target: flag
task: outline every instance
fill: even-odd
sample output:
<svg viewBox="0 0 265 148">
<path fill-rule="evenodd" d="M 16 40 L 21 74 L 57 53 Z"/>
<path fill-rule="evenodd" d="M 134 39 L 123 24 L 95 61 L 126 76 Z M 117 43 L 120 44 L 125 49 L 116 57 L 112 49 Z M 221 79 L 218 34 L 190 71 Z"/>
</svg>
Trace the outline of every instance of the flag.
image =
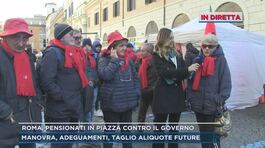
<svg viewBox="0 0 265 148">
<path fill-rule="evenodd" d="M 207 35 L 208 33 L 212 33 L 212 34 L 216 35 L 216 31 L 215 24 L 212 22 L 207 22 L 204 34 Z M 212 12 L 212 9 L 210 5 L 210 12 Z"/>
</svg>

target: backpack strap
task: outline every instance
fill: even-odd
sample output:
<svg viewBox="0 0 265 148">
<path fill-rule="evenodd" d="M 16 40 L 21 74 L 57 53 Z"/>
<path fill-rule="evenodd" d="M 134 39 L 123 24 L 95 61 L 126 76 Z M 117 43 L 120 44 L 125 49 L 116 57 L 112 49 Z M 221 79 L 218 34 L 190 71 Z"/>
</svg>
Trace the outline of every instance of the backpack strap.
<svg viewBox="0 0 265 148">
<path fill-rule="evenodd" d="M 52 47 L 56 47 L 54 48 L 53 49 L 55 50 L 56 56 L 57 61 L 60 62 L 62 58 L 62 55 L 60 50 L 61 50 L 58 46 L 50 45 L 52 46 L 48 46 L 47 48 L 49 50 L 48 48 Z"/>
</svg>

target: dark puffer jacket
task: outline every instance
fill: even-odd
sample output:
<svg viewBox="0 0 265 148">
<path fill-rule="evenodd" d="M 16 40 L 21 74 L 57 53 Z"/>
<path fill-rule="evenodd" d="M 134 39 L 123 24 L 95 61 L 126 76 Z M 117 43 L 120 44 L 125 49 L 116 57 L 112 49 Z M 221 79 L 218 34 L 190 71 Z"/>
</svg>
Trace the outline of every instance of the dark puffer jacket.
<svg viewBox="0 0 265 148">
<path fill-rule="evenodd" d="M 215 62 L 215 68 L 214 75 L 212 76 L 203 77 L 201 78 L 199 87 L 198 91 L 193 91 L 192 88 L 193 80 L 189 80 L 188 83 L 187 93 L 187 97 L 191 105 L 191 109 L 196 112 L 208 115 L 212 115 L 217 113 L 217 106 L 223 104 L 230 96 L 232 86 L 231 81 L 231 77 L 229 68 L 221 46 L 220 46 L 214 51 L 215 52 L 211 55 L 217 57 L 216 61 Z"/>
<path fill-rule="evenodd" d="M 32 97 L 16 96 L 16 79 L 13 62 L 13 58 L 7 54 L 0 45 L 0 132 L 1 130 L 0 139 L 0 148 L 9 148 L 13 147 L 17 144 L 20 130 L 21 130 L 21 125 L 17 124 L 20 122 L 41 122 L 41 111 L 42 107 L 41 92 L 38 85 L 37 78 L 37 73 L 36 73 L 33 60 L 29 57 L 31 65 L 32 75 L 36 93 L 36 97 Z M 6 118 L 13 112 L 15 123 L 11 123 L 11 120 Z"/>
<path fill-rule="evenodd" d="M 103 81 L 103 83 L 100 89 L 100 92 L 99 97 L 101 101 L 101 107 L 103 111 L 107 111 L 122 112 L 130 110 L 136 107 L 140 96 L 140 85 L 136 70 L 131 60 L 128 66 L 128 69 L 124 71 L 120 71 L 120 64 L 121 60 L 116 58 L 102 57 L 100 57 L 98 68 L 99 76 Z"/>
</svg>

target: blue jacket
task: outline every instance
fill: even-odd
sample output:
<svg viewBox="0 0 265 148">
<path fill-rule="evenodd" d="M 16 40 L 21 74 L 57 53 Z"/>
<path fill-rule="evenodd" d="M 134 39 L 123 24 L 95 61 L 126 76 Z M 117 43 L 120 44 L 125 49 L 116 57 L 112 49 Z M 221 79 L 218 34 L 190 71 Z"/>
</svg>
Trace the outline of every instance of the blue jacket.
<svg viewBox="0 0 265 148">
<path fill-rule="evenodd" d="M 102 48 L 102 46 L 99 40 L 95 40 L 93 43 L 92 47 L 94 47 L 92 49 L 93 55 L 97 62 L 98 62 L 100 54 L 101 53 L 97 51 L 96 48 L 97 46 L 101 46 Z"/>
<path fill-rule="evenodd" d="M 187 97 L 191 105 L 191 109 L 196 112 L 208 115 L 213 115 L 217 113 L 217 106 L 219 106 L 225 103 L 225 99 L 226 101 L 230 96 L 232 86 L 231 81 L 231 77 L 229 67 L 228 65 L 222 49 L 220 45 L 213 53 L 212 56 L 218 57 L 217 58 L 215 64 L 215 71 L 213 76 L 202 77 L 200 81 L 200 83 L 198 91 L 193 91 L 192 89 L 193 79 L 188 79 Z"/>
<path fill-rule="evenodd" d="M 140 96 L 140 85 L 136 70 L 132 62 L 128 65 L 128 69 L 124 72 L 120 71 L 120 65 L 121 59 L 105 57 L 101 57 L 99 61 L 98 71 L 100 77 L 103 81 L 103 83 L 100 90 L 99 97 L 102 102 L 101 101 L 101 106 L 103 111 L 107 111 L 122 112 L 130 110 L 136 107 L 138 103 L 138 100 Z"/>
<path fill-rule="evenodd" d="M 40 64 L 40 79 L 42 88 L 46 94 L 47 101 L 46 104 L 46 116 L 53 118 L 70 118 L 68 117 L 80 119 L 83 115 L 82 100 L 82 94 L 83 90 L 81 80 L 77 71 L 73 68 L 65 68 L 64 65 L 65 58 L 64 54 L 64 50 L 58 47 L 52 46 L 47 49 L 44 53 L 43 57 Z M 58 56 L 58 51 L 59 53 L 60 56 Z"/>
</svg>

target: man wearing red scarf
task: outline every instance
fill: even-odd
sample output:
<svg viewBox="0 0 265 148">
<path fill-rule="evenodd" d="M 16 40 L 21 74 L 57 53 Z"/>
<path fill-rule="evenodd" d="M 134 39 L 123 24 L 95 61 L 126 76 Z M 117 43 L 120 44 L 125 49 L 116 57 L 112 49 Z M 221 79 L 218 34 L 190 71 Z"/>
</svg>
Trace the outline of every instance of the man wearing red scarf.
<svg viewBox="0 0 265 148">
<path fill-rule="evenodd" d="M 55 39 L 50 41 L 50 45 L 45 51 L 42 59 L 40 65 L 40 76 L 41 86 L 46 95 L 47 102 L 46 103 L 46 122 L 79 122 L 83 115 L 83 106 L 82 102 L 83 98 L 83 94 L 82 93 L 84 89 L 88 84 L 89 80 L 86 75 L 85 71 L 86 63 L 84 52 L 80 48 L 75 46 L 75 41 L 73 35 L 73 28 L 66 24 L 56 24 L 55 26 L 54 33 Z M 52 144 L 52 147 L 61 148 L 61 147 L 65 148 L 72 147 L 72 144 L 63 145 L 57 144 Z"/>
<path fill-rule="evenodd" d="M 146 115 L 148 108 L 152 103 L 153 97 L 153 92 L 157 78 L 158 77 L 153 64 L 152 59 L 152 55 L 154 48 L 154 46 L 150 43 L 145 43 L 141 51 L 141 56 L 143 57 L 137 61 L 137 65 L 140 64 L 138 71 L 138 75 L 141 83 L 141 95 L 139 111 L 138 116 L 138 122 L 145 122 Z"/>
<path fill-rule="evenodd" d="M 18 18 L 13 18 L 6 21 L 4 26 L 4 30 L 2 34 L 0 34 L 3 40 L 1 41 L 0 48 L 0 116 L 0 142 L 1 148 L 7 148 L 14 147 L 18 142 L 21 125 L 17 124 L 20 122 L 41 122 L 41 109 L 43 108 L 41 104 L 41 92 L 38 85 L 34 62 L 30 56 L 25 50 L 27 43 L 29 39 L 33 34 L 29 30 L 28 25 L 25 20 Z M 36 144 L 20 144 L 19 147 L 22 148 L 34 148 Z"/>
</svg>

